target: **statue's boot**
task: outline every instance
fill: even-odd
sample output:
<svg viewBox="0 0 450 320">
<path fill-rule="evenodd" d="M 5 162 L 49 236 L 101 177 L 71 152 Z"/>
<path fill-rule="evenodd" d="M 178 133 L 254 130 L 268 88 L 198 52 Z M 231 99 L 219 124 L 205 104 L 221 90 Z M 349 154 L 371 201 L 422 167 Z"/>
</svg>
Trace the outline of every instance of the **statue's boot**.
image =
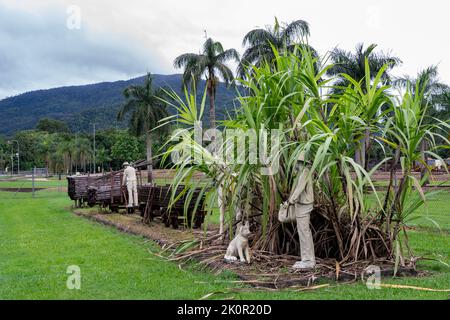
<svg viewBox="0 0 450 320">
<path fill-rule="evenodd" d="M 311 269 L 315 267 L 315 262 L 313 261 L 297 261 L 293 266 L 292 268 L 297 269 L 305 270 L 306 269 Z"/>
</svg>

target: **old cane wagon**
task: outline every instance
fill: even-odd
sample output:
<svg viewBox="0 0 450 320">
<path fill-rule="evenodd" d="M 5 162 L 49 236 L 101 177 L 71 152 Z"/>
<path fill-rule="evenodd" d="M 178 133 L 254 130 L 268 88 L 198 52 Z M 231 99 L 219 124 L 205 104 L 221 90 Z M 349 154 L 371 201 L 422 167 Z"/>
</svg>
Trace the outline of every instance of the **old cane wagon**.
<svg viewBox="0 0 450 320">
<path fill-rule="evenodd" d="M 118 212 L 120 208 L 125 208 L 128 203 L 128 194 L 125 185 L 123 185 L 123 170 L 111 171 L 109 173 L 98 175 L 92 175 L 90 180 L 82 184 L 75 182 L 79 181 L 75 179 L 73 184 L 76 191 L 75 194 L 82 193 L 86 202 L 92 207 L 97 204 L 104 208 L 108 208 L 112 212 Z M 137 170 L 136 172 L 138 187 L 142 184 L 142 176 L 140 168 L 146 165 L 146 161 L 142 160 L 135 163 L 134 166 Z M 71 188 L 71 182 L 69 179 L 69 191 Z"/>
<path fill-rule="evenodd" d="M 176 197 L 182 193 L 184 194 L 181 196 L 170 206 L 172 191 L 172 187 L 169 185 L 161 186 L 149 184 L 146 184 L 138 187 L 138 193 L 139 201 L 141 204 L 141 214 L 143 217 L 143 222 L 148 224 L 151 221 L 157 216 L 161 217 L 162 222 L 168 227 L 171 225 L 176 229 L 180 223 L 189 227 L 193 224 L 193 228 L 200 228 L 204 220 L 205 215 L 204 200 L 204 195 L 199 188 L 194 190 L 185 215 L 185 205 L 188 194 L 183 186 L 179 186 L 176 191 Z"/>
<path fill-rule="evenodd" d="M 88 188 L 88 202 L 91 207 L 97 204 L 105 208 L 107 207 L 112 212 L 118 212 L 122 208 L 126 208 L 129 200 L 128 197 L 128 193 L 126 187 L 123 183 L 123 170 L 118 170 L 120 171 L 111 172 L 98 178 L 95 184 Z M 137 178 L 138 188 L 142 185 L 142 175 L 140 170 L 137 170 L 136 174 Z"/>
<path fill-rule="evenodd" d="M 76 207 L 81 207 L 84 203 L 89 202 L 89 196 L 88 189 L 92 186 L 96 186 L 97 180 L 102 175 L 98 174 L 92 174 L 82 175 L 78 174 L 76 175 L 72 175 L 67 177 L 68 185 L 68 195 L 70 199 L 75 201 Z"/>
</svg>

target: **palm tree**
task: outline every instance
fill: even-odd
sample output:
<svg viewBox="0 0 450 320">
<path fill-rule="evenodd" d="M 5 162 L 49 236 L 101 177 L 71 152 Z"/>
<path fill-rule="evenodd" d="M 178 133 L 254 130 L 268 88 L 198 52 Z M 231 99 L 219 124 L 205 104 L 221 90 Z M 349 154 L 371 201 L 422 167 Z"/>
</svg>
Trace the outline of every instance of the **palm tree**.
<svg viewBox="0 0 450 320">
<path fill-rule="evenodd" d="M 436 65 L 431 65 L 417 74 L 416 78 L 412 78 L 406 75 L 400 78 L 398 78 L 394 81 L 394 85 L 398 87 L 404 88 L 410 83 L 412 92 L 415 92 L 417 84 L 419 89 L 423 90 L 425 98 L 429 104 L 433 107 L 429 109 L 429 112 L 433 112 L 434 110 L 439 109 L 440 104 L 441 106 L 442 99 L 448 92 L 449 86 L 441 82 L 440 81 L 438 75 L 438 69 Z"/>
<path fill-rule="evenodd" d="M 186 53 L 179 56 L 174 60 L 174 65 L 176 68 L 180 68 L 184 67 L 183 81 L 183 85 L 187 85 L 192 81 L 197 81 L 204 75 L 206 75 L 207 92 L 209 97 L 210 105 L 210 128 L 214 128 L 216 120 L 215 111 L 215 97 L 217 85 L 219 80 L 218 75 L 224 80 L 227 85 L 234 80 L 233 73 L 226 64 L 226 62 L 232 59 L 239 63 L 239 53 L 234 49 L 230 49 L 224 50 L 221 43 L 208 38 L 203 45 L 203 50 L 201 54 L 190 53 Z"/>
<path fill-rule="evenodd" d="M 448 96 L 450 92 L 449 86 L 441 82 L 440 81 L 438 75 L 438 69 L 436 65 L 432 65 L 419 72 L 415 78 L 410 77 L 406 75 L 394 81 L 394 85 L 400 88 L 405 88 L 410 86 L 410 90 L 414 93 L 417 89 L 424 93 L 423 94 L 425 100 L 430 107 L 426 109 L 428 117 L 423 120 L 426 122 L 432 122 L 436 120 L 433 118 L 440 118 L 444 121 L 448 120 L 444 111 L 448 108 L 448 100 L 447 105 L 445 100 Z M 422 157 L 422 164 L 418 164 L 421 170 L 422 179 L 425 175 L 426 171 L 425 165 L 426 161 L 425 153 L 427 150 L 427 144 L 426 140 L 423 140 L 420 145 L 420 149 Z M 428 179 L 425 179 L 424 183 L 428 185 Z"/>
<path fill-rule="evenodd" d="M 305 37 L 309 36 L 309 26 L 307 22 L 303 20 L 296 20 L 288 24 L 280 25 L 276 17 L 274 26 L 268 26 L 264 29 L 260 28 L 249 31 L 245 36 L 243 40 L 243 45 L 244 47 L 248 46 L 243 55 L 242 60 L 238 68 L 238 75 L 243 78 L 245 75 L 246 67 L 252 65 L 259 67 L 265 61 L 269 63 L 275 59 L 273 47 L 280 54 L 287 51 L 292 52 L 294 51 L 295 45 L 299 45 Z M 309 47 L 315 55 L 315 50 L 306 45 L 302 45 Z"/>
<path fill-rule="evenodd" d="M 58 146 L 56 153 L 60 155 L 63 159 L 64 166 L 66 174 L 69 174 L 73 172 L 73 162 L 75 155 L 74 148 L 74 144 L 73 140 L 63 140 Z"/>
<path fill-rule="evenodd" d="M 375 53 L 376 44 L 371 44 L 365 50 L 363 42 L 356 45 L 355 53 L 336 48 L 331 53 L 331 58 L 333 65 L 327 70 L 327 74 L 331 76 L 337 76 L 335 83 L 334 92 L 342 91 L 344 87 L 348 87 L 349 83 L 348 78 L 340 76 L 344 73 L 357 82 L 361 82 L 366 77 L 366 66 L 369 67 L 371 80 L 384 68 L 385 69 L 381 76 L 381 80 L 385 83 L 391 82 L 389 71 L 403 62 L 399 58 L 382 52 Z M 355 161 L 367 170 L 369 163 L 368 158 L 370 146 L 370 131 L 366 130 L 365 135 L 360 139 L 359 146 L 355 155 Z M 362 119 L 368 123 L 372 122 L 375 118 L 371 116 L 372 118 Z M 366 86 L 362 86 L 362 90 L 366 91 Z"/>
<path fill-rule="evenodd" d="M 339 75 L 343 74 L 347 74 L 355 80 L 360 81 L 364 78 L 366 73 L 365 60 L 367 57 L 371 76 L 372 78 L 387 64 L 388 66 L 382 76 L 382 79 L 386 82 L 390 81 L 389 71 L 395 67 L 402 63 L 402 62 L 399 58 L 382 52 L 377 53 L 373 50 L 378 46 L 375 44 L 371 44 L 365 50 L 363 42 L 356 45 L 355 53 L 336 48 L 331 53 L 331 59 L 333 63 L 332 67 L 328 69 L 327 74 L 331 76 L 338 76 L 338 80 L 334 84 L 339 87 L 348 85 L 348 81 Z"/>
<path fill-rule="evenodd" d="M 436 107 L 433 111 L 433 116 L 444 121 L 447 121 L 450 117 L 450 88 L 447 88 L 443 93 L 438 95 L 434 100 L 437 104 L 437 109 Z"/>
<path fill-rule="evenodd" d="M 98 149 L 96 153 L 97 153 L 96 156 L 98 163 L 100 166 L 100 172 L 103 172 L 104 170 L 105 163 L 108 163 L 112 160 L 111 159 L 108 152 L 107 151 L 103 146 L 102 148 Z"/>
<path fill-rule="evenodd" d="M 153 182 L 152 172 L 153 168 L 152 163 L 152 142 L 151 131 L 156 128 L 160 130 L 166 130 L 168 127 L 160 127 L 158 122 L 162 119 L 168 116 L 167 106 L 161 99 L 164 95 L 163 89 L 154 90 L 152 87 L 152 78 L 150 73 L 147 73 L 143 86 L 133 85 L 125 89 L 123 93 L 126 100 L 116 118 L 121 122 L 130 112 L 129 129 L 131 133 L 137 136 L 145 135 L 146 139 L 146 156 L 148 164 L 147 167 L 147 174 L 148 182 Z"/>
<path fill-rule="evenodd" d="M 91 161 L 92 151 L 89 139 L 84 137 L 79 137 L 74 141 L 75 145 L 75 149 L 77 160 L 78 165 L 83 169 L 83 172 L 87 172 L 87 163 Z"/>
</svg>

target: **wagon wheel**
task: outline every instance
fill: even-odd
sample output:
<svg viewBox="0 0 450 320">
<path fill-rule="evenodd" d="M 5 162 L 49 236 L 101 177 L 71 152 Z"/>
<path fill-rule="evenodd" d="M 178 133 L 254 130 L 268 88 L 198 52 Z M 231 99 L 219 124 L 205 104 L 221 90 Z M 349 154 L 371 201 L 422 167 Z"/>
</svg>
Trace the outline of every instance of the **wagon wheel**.
<svg viewBox="0 0 450 320">
<path fill-rule="evenodd" d="M 150 221 L 153 221 L 156 216 L 158 216 L 162 217 L 162 210 L 160 209 L 156 209 L 156 210 L 152 207 L 149 214 L 150 214 L 149 217 L 150 217 Z"/>
<path fill-rule="evenodd" d="M 118 213 L 118 209 L 119 209 L 117 205 L 113 204 L 110 204 L 109 207 L 110 211 L 114 213 Z"/>
<path fill-rule="evenodd" d="M 143 218 L 145 218 L 145 213 L 146 205 L 144 204 L 140 204 L 139 206 L 140 216 Z"/>
<path fill-rule="evenodd" d="M 170 220 L 168 214 L 168 212 L 164 210 L 161 215 L 162 221 L 166 227 L 170 227 Z"/>
<path fill-rule="evenodd" d="M 204 215 L 205 215 L 203 211 L 197 211 L 197 212 L 194 219 L 194 229 L 202 228 L 201 227 L 201 226 L 204 221 Z"/>
<path fill-rule="evenodd" d="M 179 222 L 178 219 L 178 214 L 176 213 L 170 215 L 170 219 L 172 223 L 172 225 L 174 229 L 178 229 Z"/>
</svg>

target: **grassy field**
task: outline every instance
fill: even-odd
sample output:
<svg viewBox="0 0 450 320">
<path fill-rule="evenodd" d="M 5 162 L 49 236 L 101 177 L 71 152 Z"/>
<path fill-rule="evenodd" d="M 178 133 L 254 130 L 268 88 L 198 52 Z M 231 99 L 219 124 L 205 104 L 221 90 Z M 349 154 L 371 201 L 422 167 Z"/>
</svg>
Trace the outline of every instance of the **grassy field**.
<svg viewBox="0 0 450 320">
<path fill-rule="evenodd" d="M 0 192 L 0 299 L 198 299 L 211 292 L 225 292 L 211 296 L 212 298 L 263 299 L 448 299 L 448 293 L 386 288 L 370 291 L 363 282 L 352 284 L 340 284 L 330 283 L 330 287 L 307 292 L 233 292 L 234 285 L 228 282 L 236 277 L 232 274 L 213 275 L 195 266 L 180 269 L 178 265 L 155 257 L 148 251 L 158 251 L 158 246 L 140 237 L 124 234 L 112 228 L 103 226 L 76 216 L 69 211 L 71 203 L 63 189 L 65 181 L 52 180 L 48 182 L 39 182 L 37 186 L 48 186 L 52 189 L 37 192 L 35 200 L 27 193 Z M 450 253 L 449 192 L 434 195 L 426 208 L 422 208 L 410 223 L 417 228 L 409 232 L 410 242 L 415 253 L 434 259 L 419 262 L 419 268 L 431 271 L 429 276 L 417 278 L 383 279 L 383 283 L 412 285 L 440 289 L 450 289 Z M 66 288 L 67 268 L 72 264 L 81 268 L 81 290 L 70 290 Z M 17 187 L 21 182 L 10 182 L 0 181 L 0 187 Z M 441 226 L 436 227 L 431 218 Z"/>
</svg>

